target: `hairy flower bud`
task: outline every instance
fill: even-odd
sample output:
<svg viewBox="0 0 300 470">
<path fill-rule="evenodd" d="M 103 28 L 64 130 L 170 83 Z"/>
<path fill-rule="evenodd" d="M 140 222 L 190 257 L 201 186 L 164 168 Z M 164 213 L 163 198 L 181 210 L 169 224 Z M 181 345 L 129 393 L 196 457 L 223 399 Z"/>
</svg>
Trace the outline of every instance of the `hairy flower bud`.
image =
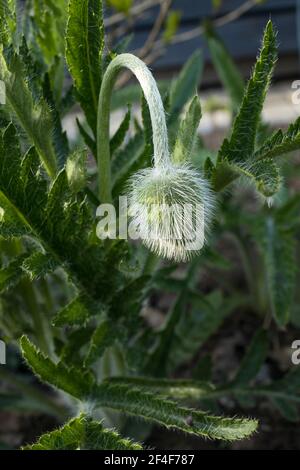
<svg viewBox="0 0 300 470">
<path fill-rule="evenodd" d="M 199 252 L 205 242 L 205 238 L 212 215 L 214 204 L 214 198 L 206 180 L 202 178 L 197 170 L 186 164 L 179 166 L 169 164 L 169 166 L 148 168 L 137 173 L 131 178 L 128 190 L 130 214 L 133 222 L 138 228 L 140 237 L 145 245 L 159 256 L 178 261 L 186 261 Z"/>
</svg>

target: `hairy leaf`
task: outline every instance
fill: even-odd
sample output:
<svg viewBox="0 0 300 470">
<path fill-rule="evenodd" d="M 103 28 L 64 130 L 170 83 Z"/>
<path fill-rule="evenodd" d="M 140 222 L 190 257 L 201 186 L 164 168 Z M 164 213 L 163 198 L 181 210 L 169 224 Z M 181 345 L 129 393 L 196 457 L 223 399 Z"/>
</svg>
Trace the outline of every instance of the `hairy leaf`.
<svg viewBox="0 0 300 470">
<path fill-rule="evenodd" d="M 101 321 L 92 335 L 87 355 L 85 362 L 86 366 L 91 364 L 100 358 L 101 358 L 105 351 L 108 346 L 112 345 L 117 335 L 117 329 L 116 325 L 113 325 L 108 319 Z"/>
<path fill-rule="evenodd" d="M 22 264 L 22 269 L 25 273 L 29 275 L 32 280 L 38 279 L 45 276 L 47 274 L 52 272 L 59 266 L 56 259 L 46 254 L 39 251 L 36 251 L 26 258 Z"/>
<path fill-rule="evenodd" d="M 56 175 L 57 161 L 52 141 L 53 127 L 52 116 L 49 108 L 46 102 L 42 99 L 37 102 L 34 100 L 27 83 L 20 57 L 15 54 L 10 60 L 8 64 L 0 50 L 0 78 L 5 83 L 6 89 L 6 99 L 11 111 L 14 122 L 22 128 L 26 133 L 26 135 L 32 145 L 34 145 L 48 174 L 52 178 Z"/>
<path fill-rule="evenodd" d="M 67 423 L 61 428 L 41 436 L 35 444 L 29 445 L 23 448 L 23 450 L 142 450 L 142 446 L 118 435 L 117 432 L 104 428 L 101 423 L 95 421 L 83 415 L 78 416 Z"/>
<path fill-rule="evenodd" d="M 101 69 L 102 53 L 104 45 L 104 36 L 102 10 L 102 0 L 69 0 L 68 18 L 68 22 L 66 34 L 66 56 L 69 69 L 74 81 L 77 95 L 91 129 L 95 132 L 96 126 L 97 106 L 101 80 Z"/>
<path fill-rule="evenodd" d="M 168 428 L 177 429 L 190 434 L 216 439 L 222 439 L 230 441 L 244 438 L 251 435 L 255 430 L 257 426 L 257 421 L 253 420 L 233 418 L 224 418 L 215 416 L 211 416 L 206 413 L 179 406 L 175 403 L 152 393 L 120 384 L 116 385 L 107 383 L 104 383 L 97 388 L 98 406 L 108 407 L 132 415 L 138 416 L 157 423 Z"/>
<path fill-rule="evenodd" d="M 267 278 L 268 292 L 270 299 L 272 312 L 278 325 L 283 326 L 289 321 L 290 309 L 295 287 L 295 276 L 296 272 L 295 255 L 295 240 L 293 232 L 278 223 L 275 218 L 270 215 L 259 221 L 253 227 L 253 233 L 258 244 L 264 260 Z"/>
<path fill-rule="evenodd" d="M 173 161 L 176 163 L 180 163 L 185 162 L 189 160 L 191 156 L 197 134 L 197 132 L 201 117 L 201 112 L 200 99 L 196 95 L 191 102 L 188 110 L 184 119 L 181 123 L 175 145 L 173 153 Z"/>
<path fill-rule="evenodd" d="M 20 345 L 23 356 L 29 366 L 40 379 L 67 393 L 80 400 L 88 399 L 94 385 L 94 378 L 87 372 L 82 372 L 77 369 L 68 367 L 61 363 L 56 364 L 42 354 L 29 340 L 26 336 L 23 336 L 20 341 Z"/>
<path fill-rule="evenodd" d="M 245 161 L 253 155 L 257 130 L 260 120 L 260 116 L 265 98 L 270 82 L 277 55 L 276 42 L 276 35 L 271 21 L 269 21 L 266 27 L 264 34 L 261 51 L 256 63 L 251 77 L 248 83 L 239 112 L 234 122 L 232 133 L 230 139 L 225 139 L 219 153 L 219 160 L 226 159 L 240 163 Z"/>
<path fill-rule="evenodd" d="M 266 140 L 264 144 L 255 152 L 254 158 L 260 160 L 269 159 L 286 154 L 287 153 L 296 150 L 300 148 L 300 118 L 297 118 L 297 120 L 289 126 L 286 132 L 284 132 L 281 130 L 275 131 L 270 138 Z"/>
</svg>

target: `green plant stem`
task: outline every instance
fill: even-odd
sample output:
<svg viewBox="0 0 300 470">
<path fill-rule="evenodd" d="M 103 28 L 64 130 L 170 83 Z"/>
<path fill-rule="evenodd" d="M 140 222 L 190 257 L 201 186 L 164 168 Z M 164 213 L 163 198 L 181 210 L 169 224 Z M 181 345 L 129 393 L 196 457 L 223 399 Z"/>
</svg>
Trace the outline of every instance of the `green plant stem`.
<svg viewBox="0 0 300 470">
<path fill-rule="evenodd" d="M 145 64 L 138 58 L 131 54 L 125 54 L 119 55 L 112 60 L 104 74 L 98 100 L 97 127 L 97 154 L 100 202 L 103 204 L 112 202 L 111 174 L 110 161 L 110 135 L 109 131 L 110 117 L 110 108 L 112 92 L 114 86 L 118 75 L 121 69 L 126 68 L 130 70 L 137 78 L 142 89 L 149 108 L 151 119 L 153 138 L 154 155 L 153 158 L 155 166 L 160 166 L 164 167 L 170 163 L 167 127 L 163 103 L 155 81 L 151 73 Z"/>
<path fill-rule="evenodd" d="M 50 413 L 58 417 L 63 420 L 69 418 L 70 414 L 67 409 L 63 406 L 57 403 L 53 399 L 43 392 L 41 392 L 36 388 L 27 383 L 23 380 L 19 378 L 5 367 L 0 367 L 0 379 L 12 386 L 27 396 L 43 405 L 45 409 Z"/>
</svg>

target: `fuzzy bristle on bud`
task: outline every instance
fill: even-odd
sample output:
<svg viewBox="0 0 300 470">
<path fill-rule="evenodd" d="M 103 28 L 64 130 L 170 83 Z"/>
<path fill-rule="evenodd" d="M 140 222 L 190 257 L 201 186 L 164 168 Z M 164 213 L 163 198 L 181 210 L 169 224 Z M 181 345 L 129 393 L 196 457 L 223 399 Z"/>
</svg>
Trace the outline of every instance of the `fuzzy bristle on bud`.
<svg viewBox="0 0 300 470">
<path fill-rule="evenodd" d="M 198 171 L 188 164 L 177 166 L 171 164 L 163 167 L 148 168 L 140 171 L 133 175 L 130 181 L 128 190 L 129 210 L 131 221 L 137 229 L 139 236 L 147 247 L 159 256 L 176 261 L 187 261 L 201 250 L 204 244 L 207 231 L 211 221 L 214 205 L 214 197 L 206 180 L 200 176 Z"/>
</svg>

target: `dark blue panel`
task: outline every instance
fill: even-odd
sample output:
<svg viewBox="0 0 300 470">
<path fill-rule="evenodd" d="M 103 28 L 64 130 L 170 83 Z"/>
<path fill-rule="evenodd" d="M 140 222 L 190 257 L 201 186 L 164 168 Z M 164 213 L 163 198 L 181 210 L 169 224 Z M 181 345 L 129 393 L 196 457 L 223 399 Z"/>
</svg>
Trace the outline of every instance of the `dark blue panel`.
<svg viewBox="0 0 300 470">
<path fill-rule="evenodd" d="M 211 0 L 174 0 L 172 8 L 182 11 L 182 19 L 183 23 L 188 21 L 197 23 L 205 17 L 214 15 L 211 4 Z M 251 16 L 265 12 L 269 14 L 281 10 L 288 10 L 295 11 L 296 5 L 296 0 L 270 0 L 265 3 L 258 5 L 250 10 L 246 14 Z M 160 8 L 157 7 L 147 11 L 145 18 L 139 20 L 137 27 L 140 29 L 145 28 L 150 28 Z M 224 0 L 221 7 L 217 12 L 217 16 L 220 16 L 231 11 L 244 3 L 244 0 Z"/>
<path fill-rule="evenodd" d="M 274 10 L 271 15 L 269 12 L 262 12 L 258 16 L 246 15 L 231 23 L 229 23 L 222 27 L 218 28 L 218 32 L 223 39 L 225 44 L 233 57 L 236 59 L 254 59 L 260 46 L 260 42 L 264 27 L 270 16 L 271 17 L 279 32 L 278 38 L 279 42 L 279 51 L 281 55 L 297 54 L 296 27 L 296 19 L 293 12 L 282 10 L 278 11 Z M 176 68 L 182 65 L 195 49 L 199 48 L 203 49 L 206 61 L 209 57 L 204 37 L 200 35 L 198 38 L 182 43 L 169 46 L 166 54 L 154 64 L 154 68 L 165 69 L 169 69 Z M 147 36 L 147 31 L 142 31 L 136 33 L 132 46 L 133 49 L 140 47 Z M 179 33 L 188 30 L 191 26 L 181 26 Z M 279 5 L 279 0 L 275 2 Z"/>
</svg>

